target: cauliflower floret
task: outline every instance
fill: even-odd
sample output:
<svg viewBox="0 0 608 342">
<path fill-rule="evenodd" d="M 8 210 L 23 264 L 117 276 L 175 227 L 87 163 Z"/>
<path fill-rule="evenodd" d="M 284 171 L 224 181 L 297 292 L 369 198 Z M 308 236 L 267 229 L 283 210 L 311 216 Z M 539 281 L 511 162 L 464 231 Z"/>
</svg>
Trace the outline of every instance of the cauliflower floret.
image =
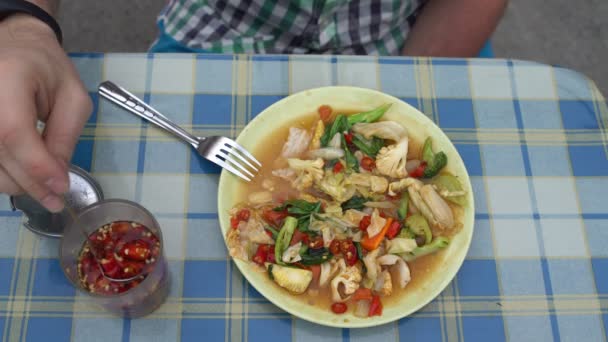
<svg viewBox="0 0 608 342">
<path fill-rule="evenodd" d="M 283 147 L 282 152 L 282 157 L 287 158 L 291 158 L 298 157 L 305 151 L 306 151 L 310 143 L 311 138 L 310 134 L 306 130 L 299 128 L 295 127 L 291 127 L 289 131 L 289 135 L 286 142 Z"/>
<path fill-rule="evenodd" d="M 350 199 L 355 194 L 356 190 L 354 186 L 345 183 L 344 177 L 343 173 L 334 174 L 331 172 L 327 172 L 325 176 L 321 181 L 317 183 L 318 188 L 325 193 L 332 197 L 336 202 L 342 203 Z"/>
<path fill-rule="evenodd" d="M 292 158 L 287 160 L 289 167 L 297 172 L 305 172 L 311 174 L 314 180 L 322 180 L 324 173 L 323 167 L 325 162 L 320 158 L 312 160 L 304 160 Z"/>
<path fill-rule="evenodd" d="M 343 268 L 341 272 L 331 281 L 332 297 L 333 302 L 344 302 L 350 299 L 350 298 L 359 287 L 362 279 L 361 270 L 356 266 L 350 266 L 352 267 Z M 345 261 L 341 260 L 342 264 Z"/>
<path fill-rule="evenodd" d="M 319 120 L 316 125 L 313 134 L 312 140 L 310 144 L 309 149 L 312 150 L 319 149 L 321 145 L 320 142 L 321 137 L 324 133 L 325 128 L 324 124 L 322 120 Z"/>
<path fill-rule="evenodd" d="M 323 178 L 324 172 L 323 168 L 324 164 L 323 160 L 319 158 L 312 160 L 304 160 L 292 158 L 286 160 L 287 161 L 290 169 L 294 170 L 298 176 L 292 182 L 292 186 L 298 190 L 302 190 L 311 187 L 315 181 L 319 181 Z"/>
<path fill-rule="evenodd" d="M 367 123 L 359 123 L 355 124 L 352 128 L 355 133 L 362 134 L 365 138 L 369 139 L 373 136 L 384 139 L 390 139 L 388 140 L 398 141 L 403 138 L 407 136 L 407 132 L 405 128 L 396 122 L 392 121 L 379 121 L 381 122 Z"/>
<path fill-rule="evenodd" d="M 373 175 L 369 173 L 353 173 L 346 178 L 346 183 L 349 184 L 365 187 L 370 189 L 372 193 L 377 193 L 381 194 L 386 192 L 389 184 L 387 179 L 383 177 Z"/>
<path fill-rule="evenodd" d="M 378 172 L 386 176 L 394 178 L 405 178 L 408 174 L 405 167 L 408 148 L 408 138 L 405 137 L 397 143 L 389 146 L 382 147 L 379 152 L 376 158 L 376 164 Z"/>
<path fill-rule="evenodd" d="M 367 233 L 370 238 L 376 236 L 382 229 L 386 223 L 386 219 L 381 217 L 379 213 L 378 209 L 374 209 L 373 213 L 372 214 L 370 224 L 367 229 Z"/>
</svg>

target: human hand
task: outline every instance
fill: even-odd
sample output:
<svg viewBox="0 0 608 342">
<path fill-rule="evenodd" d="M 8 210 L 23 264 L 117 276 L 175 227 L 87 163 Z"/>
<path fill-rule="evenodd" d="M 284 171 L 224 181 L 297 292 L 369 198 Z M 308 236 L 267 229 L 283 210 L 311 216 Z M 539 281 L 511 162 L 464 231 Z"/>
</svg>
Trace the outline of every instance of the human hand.
<svg viewBox="0 0 608 342">
<path fill-rule="evenodd" d="M 75 69 L 50 28 L 46 24 L 31 16 L 16 13 L 0 22 L 0 193 L 15 194 L 25 192 L 51 211 L 56 212 L 62 210 L 64 203 L 61 195 L 67 191 L 69 186 L 68 169 L 72 153 L 82 129 L 92 110 L 91 101 Z M 46 123 L 42 136 L 37 130 L 36 126 L 38 119 Z"/>
</svg>

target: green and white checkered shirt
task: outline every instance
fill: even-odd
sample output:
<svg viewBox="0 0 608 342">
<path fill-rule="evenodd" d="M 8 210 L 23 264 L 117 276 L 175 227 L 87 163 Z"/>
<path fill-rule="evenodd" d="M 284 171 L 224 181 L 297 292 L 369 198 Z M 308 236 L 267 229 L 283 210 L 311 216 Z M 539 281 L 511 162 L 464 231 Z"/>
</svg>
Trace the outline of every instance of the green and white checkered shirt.
<svg viewBox="0 0 608 342">
<path fill-rule="evenodd" d="M 392 55 L 399 54 L 416 15 L 425 0 L 228 0 L 172 0 L 161 14 L 159 20 L 166 33 L 180 43 L 189 48 L 221 53 L 330 54 L 369 54 Z"/>
</svg>

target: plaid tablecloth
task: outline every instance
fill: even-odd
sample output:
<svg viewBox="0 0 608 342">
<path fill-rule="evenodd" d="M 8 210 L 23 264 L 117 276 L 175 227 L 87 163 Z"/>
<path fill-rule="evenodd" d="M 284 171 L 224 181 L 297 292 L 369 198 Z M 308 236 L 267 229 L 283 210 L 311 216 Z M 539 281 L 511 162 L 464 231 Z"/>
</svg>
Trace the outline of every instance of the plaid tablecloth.
<svg viewBox="0 0 608 342">
<path fill-rule="evenodd" d="M 594 83 L 577 72 L 557 67 L 511 60 L 463 60 L 351 57 L 256 56 L 108 54 L 72 56 L 96 106 L 77 148 L 73 163 L 93 172 L 108 196 L 140 201 L 157 216 L 163 229 L 173 282 L 169 299 L 155 314 L 139 320 L 122 320 L 97 310 L 67 283 L 58 265 L 58 241 L 39 237 L 21 227 L 22 215 L 10 211 L 6 195 L 0 198 L 0 333 L 4 341 L 225 341 L 461 341 L 604 341 L 608 327 L 608 109 Z M 341 330 L 323 327 L 292 317 L 269 303 L 249 286 L 228 258 L 218 226 L 216 196 L 219 169 L 197 157 L 188 147 L 97 97 L 96 86 L 108 78 L 135 92 L 177 122 L 199 134 L 236 136 L 246 123 L 267 106 L 293 92 L 324 85 L 350 85 L 379 89 L 414 105 L 440 125 L 456 145 L 470 173 L 476 197 L 476 226 L 471 249 L 457 277 L 437 299 L 415 315 L 392 324 L 368 329 Z"/>
</svg>

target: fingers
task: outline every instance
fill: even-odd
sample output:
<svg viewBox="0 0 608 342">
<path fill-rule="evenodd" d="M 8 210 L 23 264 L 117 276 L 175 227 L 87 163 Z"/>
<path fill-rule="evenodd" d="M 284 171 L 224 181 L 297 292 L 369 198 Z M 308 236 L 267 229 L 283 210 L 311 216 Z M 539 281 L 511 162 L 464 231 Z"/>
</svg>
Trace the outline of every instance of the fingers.
<svg viewBox="0 0 608 342">
<path fill-rule="evenodd" d="M 9 175 L 22 189 L 48 209 L 54 212 L 60 211 L 63 207 L 63 200 L 59 195 L 67 191 L 69 179 L 66 168 L 62 165 L 50 154 L 32 122 L 36 117 L 36 108 L 31 96 L 27 96 L 27 92 L 21 93 L 13 91 L 8 91 L 0 94 L 0 104 L 11 104 L 0 106 L 0 117 L 2 121 L 0 128 L 0 164 Z"/>
<path fill-rule="evenodd" d="M 92 105 L 91 100 L 85 90 L 77 82 L 74 86 L 62 87 L 56 95 L 54 105 L 45 127 L 44 134 L 44 141 L 50 153 L 67 166 L 71 158 L 75 146 L 84 126 L 90 115 L 92 110 Z"/>
<path fill-rule="evenodd" d="M 5 170 L 0 165 L 0 193 L 5 193 L 10 195 L 14 195 L 22 193 L 24 191 L 19 186 Z"/>
</svg>

